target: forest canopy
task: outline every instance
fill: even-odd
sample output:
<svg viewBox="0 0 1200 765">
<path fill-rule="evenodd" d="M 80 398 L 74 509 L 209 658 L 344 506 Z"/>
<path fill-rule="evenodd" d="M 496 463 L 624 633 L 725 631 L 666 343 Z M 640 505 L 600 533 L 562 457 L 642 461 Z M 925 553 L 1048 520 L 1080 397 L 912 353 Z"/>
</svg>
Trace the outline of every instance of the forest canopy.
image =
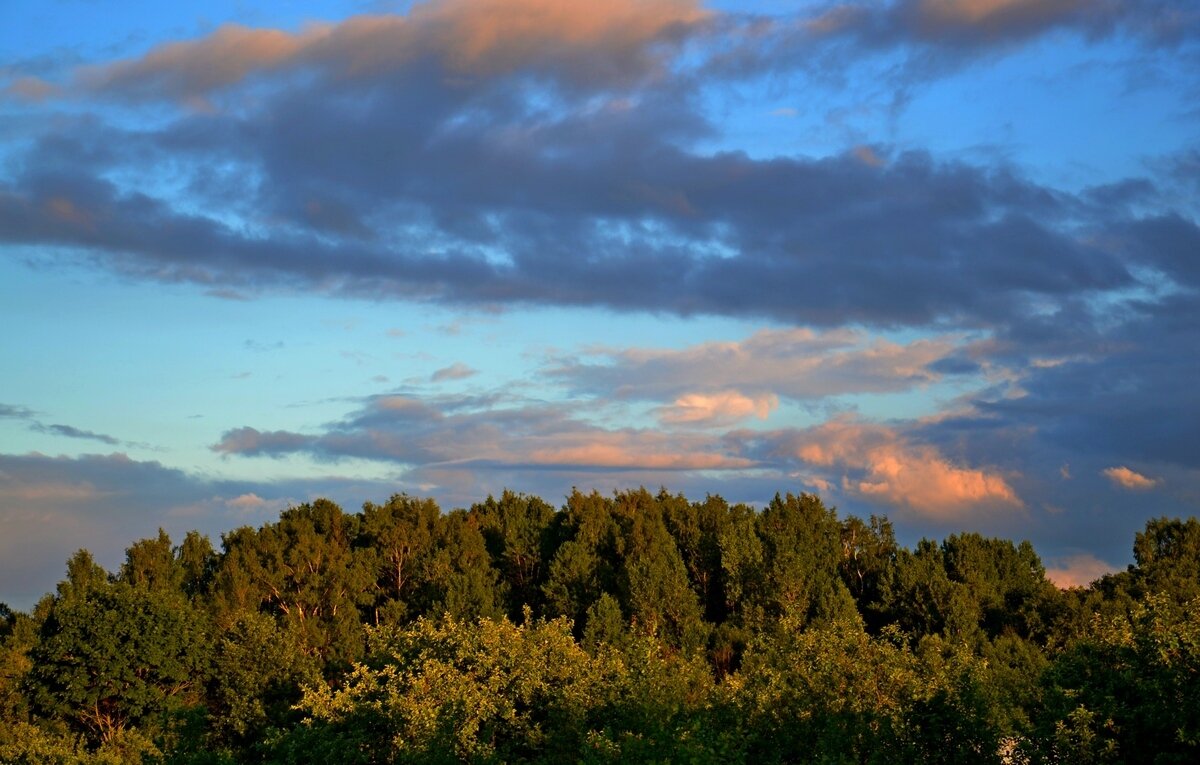
<svg viewBox="0 0 1200 765">
<path fill-rule="evenodd" d="M 1032 545 L 967 533 L 900 546 L 886 517 L 841 517 L 813 494 L 778 495 L 763 508 L 642 489 L 605 495 L 574 492 L 557 508 L 536 497 L 510 492 L 446 513 L 431 500 L 400 494 L 351 514 L 326 499 L 291 507 L 275 521 L 225 532 L 218 546 L 195 531 L 176 541 L 163 533 L 131 543 L 118 570 L 106 571 L 83 549 L 66 561 L 66 577 L 27 614 L 0 605 L 0 763 L 247 763 L 628 762 L 881 763 L 885 762 L 1184 763 L 1200 758 L 1200 521 L 1152 519 L 1133 541 L 1134 565 L 1084 586 L 1063 590 L 1051 583 Z"/>
</svg>

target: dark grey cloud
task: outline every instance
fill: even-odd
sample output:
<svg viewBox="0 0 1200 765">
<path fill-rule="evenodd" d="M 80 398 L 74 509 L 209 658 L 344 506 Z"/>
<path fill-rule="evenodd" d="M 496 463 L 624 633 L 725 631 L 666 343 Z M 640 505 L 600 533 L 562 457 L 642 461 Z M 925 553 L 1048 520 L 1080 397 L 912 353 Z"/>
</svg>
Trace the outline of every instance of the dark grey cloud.
<svg viewBox="0 0 1200 765">
<path fill-rule="evenodd" d="M 800 27 L 808 38 L 846 39 L 867 49 L 918 47 L 961 56 L 975 55 L 1023 43 L 1058 30 L 1073 31 L 1091 39 L 1120 35 L 1137 36 L 1153 46 L 1172 47 L 1200 36 L 1200 12 L 1189 6 L 1167 0 L 895 0 L 871 3 L 832 3 L 814 16 L 804 18 Z"/>
<path fill-rule="evenodd" d="M 939 322 L 992 323 L 1027 313 L 1031 304 L 1133 287 L 1130 268 L 1146 260 L 1172 274 L 1187 251 L 1122 249 L 1104 234 L 1122 221 L 1076 223 L 1074 199 L 1003 173 L 908 153 L 875 168 L 851 154 L 824 160 L 755 160 L 736 154 L 701 156 L 660 144 L 651 132 L 641 145 L 604 146 L 580 133 L 560 143 L 552 161 L 536 157 L 547 145 L 534 139 L 517 146 L 492 147 L 487 127 L 445 156 L 435 149 L 410 164 L 391 155 L 386 142 L 338 124 L 345 143 L 297 146 L 282 167 L 268 169 L 280 188 L 329 187 L 335 194 L 360 195 L 365 219 L 404 211 L 412 224 L 380 226 L 378 242 L 364 242 L 302 227 L 302 221 L 254 235 L 213 218 L 175 210 L 169 201 L 118 189 L 102 179 L 65 174 L 24 176 L 0 192 L 0 236 L 10 243 L 62 247 L 127 274 L 166 281 L 191 281 L 224 289 L 297 288 L 377 298 L 407 298 L 480 305 L 587 305 L 622 310 L 741 315 L 812 324 L 926 325 Z M 360 177 L 344 146 L 385 156 Z M 333 131 L 342 117 L 312 117 L 291 133 Z M 1149 228 L 1149 222 L 1134 218 L 1125 229 Z M 330 166 L 314 167 L 308 157 L 320 154 Z M 1154 246 L 1148 229 L 1136 241 Z M 466 163 L 449 158 L 474 153 Z M 1191 221 L 1175 216 L 1184 231 Z"/>
<path fill-rule="evenodd" d="M 72 438 L 96 441 L 110 445 L 118 445 L 122 442 L 114 437 L 107 435 L 77 428 L 72 426 L 60 424 L 45 424 L 36 421 L 29 428 L 38 432 Z"/>
<path fill-rule="evenodd" d="M 0 419 L 12 419 L 25 421 L 29 430 L 49 435 L 54 435 L 77 439 L 92 440 L 111 445 L 120 445 L 122 441 L 112 436 L 87 430 L 64 424 L 50 424 L 42 422 L 38 418 L 39 413 L 22 406 L 0 403 Z"/>
<path fill-rule="evenodd" d="M 697 140 L 714 135 L 698 93 L 706 52 L 723 24 L 768 31 L 776 21 L 706 15 L 684 2 L 655 7 L 617 3 L 629 29 L 579 10 L 586 31 L 573 36 L 535 13 L 529 31 L 544 48 L 524 48 L 515 40 L 456 38 L 447 30 L 487 31 L 487 21 L 464 4 L 433 5 L 410 18 L 360 19 L 298 35 L 237 28 L 90 72 L 85 78 L 93 98 L 218 98 L 210 113 L 186 114 L 158 129 L 129 132 L 95 114 L 57 120 L 41 134 L 0 189 L 0 241 L 56 249 L 139 278 L 201 283 L 221 295 L 297 289 L 373 298 L 412 299 L 481 306 L 556 305 L 689 314 L 721 314 L 827 326 L 851 322 L 877 326 L 992 325 L 1054 306 L 1139 285 L 1145 265 L 1176 279 L 1196 228 L 1187 211 L 1171 209 L 1147 178 L 1073 194 L 1034 183 L 1011 169 L 945 161 L 917 152 L 763 159 L 693 150 Z M 996 12 L 1037 21 L 1075 18 L 1075 4 L 1014 2 Z M 153 177 L 167 165 L 187 191 L 181 196 L 150 193 L 155 183 L 116 185 L 112 177 Z M 591 74 L 575 67 L 566 49 L 614 58 Z M 910 2 L 886 6 L 889 20 L 932 11 Z M 848 20 L 873 11 L 841 6 Z M 239 88 L 253 88 L 254 99 L 238 99 Z"/>
<path fill-rule="evenodd" d="M 0 418 L 24 420 L 29 420 L 35 417 L 36 413 L 29 409 L 23 406 L 0 403 Z"/>
</svg>

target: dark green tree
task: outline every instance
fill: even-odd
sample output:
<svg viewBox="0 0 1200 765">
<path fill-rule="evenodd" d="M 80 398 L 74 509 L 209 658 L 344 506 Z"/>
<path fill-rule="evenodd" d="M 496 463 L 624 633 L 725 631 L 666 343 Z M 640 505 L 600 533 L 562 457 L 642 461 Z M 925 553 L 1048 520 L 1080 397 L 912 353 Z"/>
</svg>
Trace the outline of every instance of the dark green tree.
<svg viewBox="0 0 1200 765">
<path fill-rule="evenodd" d="M 33 664 L 26 678 L 29 696 L 38 714 L 66 721 L 73 729 L 85 733 L 94 744 L 108 742 L 132 726 L 157 730 L 169 725 L 171 715 L 200 702 L 208 659 L 209 636 L 204 629 L 205 622 L 179 595 L 117 583 L 94 587 L 83 593 L 74 587 L 70 597 L 59 598 L 53 605 L 29 654 Z"/>
</svg>

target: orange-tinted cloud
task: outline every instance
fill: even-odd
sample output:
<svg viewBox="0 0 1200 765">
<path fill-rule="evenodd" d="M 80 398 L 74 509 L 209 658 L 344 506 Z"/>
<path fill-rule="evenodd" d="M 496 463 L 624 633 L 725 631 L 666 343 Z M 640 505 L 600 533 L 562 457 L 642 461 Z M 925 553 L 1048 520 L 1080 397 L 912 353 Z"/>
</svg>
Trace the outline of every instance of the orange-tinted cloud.
<svg viewBox="0 0 1200 765">
<path fill-rule="evenodd" d="M 444 0 L 417 5 L 407 16 L 356 16 L 337 24 L 313 25 L 297 33 L 227 24 L 204 38 L 158 46 L 142 57 L 81 70 L 78 81 L 87 89 L 119 93 L 135 99 L 166 98 L 199 103 L 216 91 L 237 84 L 259 72 L 308 68 L 335 77 L 356 77 L 392 71 L 418 60 L 436 60 L 447 74 L 474 77 L 502 74 L 543 61 L 552 61 L 565 77 L 586 81 L 627 80 L 654 73 L 659 67 L 655 46 L 681 36 L 684 29 L 704 21 L 711 14 L 690 0 L 577 2 L 570 0 Z"/>
<path fill-rule="evenodd" d="M 1127 490 L 1142 491 L 1152 489 L 1161 482 L 1161 480 L 1148 477 L 1137 472 L 1125 466 L 1116 466 L 1104 469 L 1101 473 L 1116 485 Z"/>
<path fill-rule="evenodd" d="M 59 86 L 37 77 L 26 76 L 18 78 L 12 81 L 4 88 L 4 92 L 24 101 L 39 102 L 61 93 Z"/>
<path fill-rule="evenodd" d="M 1116 570 L 1116 567 L 1090 554 L 1080 554 L 1066 557 L 1059 566 L 1046 568 L 1046 576 L 1056 585 L 1061 588 L 1084 587 L 1103 576 Z"/>
<path fill-rule="evenodd" d="M 844 419 L 838 419 L 804 431 L 791 444 L 794 456 L 809 464 L 843 472 L 842 485 L 843 490 L 880 503 L 909 510 L 926 517 L 947 519 L 981 507 L 1021 508 L 1023 503 L 1006 479 L 995 472 L 955 464 L 931 446 L 911 443 L 899 433 L 885 426 Z"/>
<path fill-rule="evenodd" d="M 671 406 L 663 407 L 659 410 L 659 419 L 663 424 L 684 425 L 712 425 L 733 423 L 753 416 L 764 421 L 771 412 L 778 407 L 778 397 L 772 394 L 745 395 L 735 390 L 727 390 L 710 394 L 700 393 L 689 393 L 677 398 Z"/>
<path fill-rule="evenodd" d="M 84 69 L 79 72 L 80 81 L 86 88 L 107 91 L 122 91 L 136 97 L 172 96 L 180 98 L 202 97 L 212 91 L 241 81 L 255 71 L 274 68 L 294 61 L 303 49 L 328 33 L 326 28 L 314 28 L 299 35 L 268 29 L 255 29 L 232 24 L 222 26 L 209 36 L 196 40 L 165 44 L 152 49 L 142 57 Z"/>
</svg>

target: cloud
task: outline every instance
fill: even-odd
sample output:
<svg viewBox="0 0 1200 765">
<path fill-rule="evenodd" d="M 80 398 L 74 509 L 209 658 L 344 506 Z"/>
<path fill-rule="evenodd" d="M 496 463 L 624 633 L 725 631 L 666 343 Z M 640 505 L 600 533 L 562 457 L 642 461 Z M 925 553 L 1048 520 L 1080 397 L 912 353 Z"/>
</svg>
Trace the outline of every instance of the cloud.
<svg viewBox="0 0 1200 765">
<path fill-rule="evenodd" d="M 2 92 L 28 102 L 41 102 L 61 94 L 61 88 L 53 83 L 35 76 L 25 76 L 12 79 L 4 88 Z"/>
<path fill-rule="evenodd" d="M 37 419 L 37 413 L 23 406 L 0 404 L 0 419 L 10 419 L 26 421 L 28 429 L 40 433 L 78 439 L 92 440 L 114 446 L 122 444 L 121 440 L 109 435 L 94 432 L 63 424 L 50 424 L 44 423 Z"/>
<path fill-rule="evenodd" d="M 306 437 L 285 431 L 261 431 L 247 426 L 226 432 L 219 443 L 212 447 L 214 451 L 224 454 L 254 455 L 268 453 L 277 453 L 301 448 L 310 441 Z"/>
<path fill-rule="evenodd" d="M 288 498 L 282 498 L 266 499 L 253 492 L 248 492 L 222 501 L 225 506 L 242 513 L 260 515 L 267 513 L 273 514 L 281 512 L 288 507 L 299 503 L 298 501 Z"/>
<path fill-rule="evenodd" d="M 8 419 L 29 420 L 34 418 L 36 413 L 26 407 L 0 403 L 0 418 Z"/>
<path fill-rule="evenodd" d="M 114 437 L 61 424 L 44 424 L 36 422 L 30 425 L 30 429 L 38 432 L 78 439 L 93 440 L 110 445 L 121 445 L 121 441 Z"/>
<path fill-rule="evenodd" d="M 938 520 L 958 519 L 986 510 L 1009 512 L 1023 508 L 1024 503 L 1004 475 L 990 470 L 956 464 L 931 445 L 916 443 L 902 433 L 886 426 L 842 417 L 807 429 L 775 431 L 763 434 L 739 433 L 735 436 L 746 440 L 752 453 L 823 469 L 832 477 L 841 476 L 840 485 L 843 491 L 872 503 L 882 504 L 912 515 Z"/>
<path fill-rule="evenodd" d="M 619 83 L 660 71 L 655 49 L 680 39 L 688 27 L 702 23 L 710 14 L 687 0 L 665 0 L 649 3 L 632 0 L 608 0 L 602 3 L 566 3 L 555 0 L 446 0 L 415 5 L 408 16 L 356 16 L 337 24 L 315 24 L 296 34 L 227 24 L 204 38 L 158 46 L 140 58 L 86 68 L 79 73 L 78 84 L 84 89 L 139 100 L 163 98 L 195 102 L 256 75 L 275 72 L 318 71 L 341 83 L 433 61 L 448 75 L 463 77 L 494 76 L 526 67 L 593 84 Z"/>
<path fill-rule="evenodd" d="M 686 394 L 676 399 L 672 405 L 659 409 L 659 420 L 666 425 L 712 425 L 733 423 L 754 416 L 763 421 L 778 405 L 778 397 L 769 394 L 750 397 L 732 389 L 711 394 L 697 393 Z"/>
<path fill-rule="evenodd" d="M 573 416 L 569 406 L 529 403 L 499 406 L 496 398 L 436 397 L 426 400 L 409 396 L 387 395 L 369 398 L 362 408 L 314 435 L 285 432 L 261 432 L 249 426 L 227 431 L 212 449 L 226 455 L 278 457 L 298 452 L 329 460 L 355 458 L 394 463 L 412 470 L 423 466 L 455 465 L 479 471 L 504 470 L 558 470 L 566 468 L 619 471 L 729 470 L 751 467 L 754 461 L 734 454 L 717 436 L 628 427 L 605 428 Z"/>
<path fill-rule="evenodd" d="M 11 176 L 0 181 L 0 242 L 34 246 L 44 259 L 76 257 L 135 278 L 200 284 L 210 291 L 252 296 L 264 290 L 299 290 L 376 299 L 424 300 L 475 308 L 546 305 L 758 318 L 795 326 L 984 327 L 1139 287 L 1160 272 L 1169 282 L 1190 280 L 1194 222 L 1185 214 L 1041 186 L 1009 167 L 941 160 L 925 153 L 856 146 L 839 155 L 756 157 L 735 151 L 700 150 L 717 132 L 696 93 L 703 62 L 722 46 L 721 24 L 756 24 L 682 3 L 568 4 L 523 0 L 512 6 L 496 1 L 424 4 L 405 17 L 371 16 L 294 32 L 226 27 L 207 37 L 162 47 L 139 59 L 89 69 L 96 112 L 76 119 L 66 114 L 18 149 Z M 137 130 L 106 121 L 104 106 L 116 98 L 227 99 L 227 108 L 201 114 L 186 110 Z M 172 166 L 173 184 L 120 182 L 113 179 L 151 178 Z"/>
<path fill-rule="evenodd" d="M 1075 554 L 1062 559 L 1058 565 L 1046 568 L 1046 577 L 1060 588 L 1085 587 L 1106 574 L 1114 572 L 1118 568 L 1090 554 Z"/>
<path fill-rule="evenodd" d="M 806 328 L 760 330 L 741 342 L 706 342 L 677 350 L 640 348 L 595 350 L 582 358 L 564 357 L 551 362 L 544 375 L 569 386 L 573 392 L 627 398 L 661 400 L 690 395 L 720 396 L 722 391 L 749 391 L 755 401 L 765 401 L 764 395 L 777 395 L 796 400 L 811 400 L 833 395 L 898 392 L 937 382 L 943 375 L 938 366 L 956 354 L 961 339 L 952 337 L 925 338 L 902 344 L 871 338 L 864 332 L 842 329 L 821 332 Z"/>
<path fill-rule="evenodd" d="M 1071 30 L 1091 39 L 1123 33 L 1138 36 L 1151 45 L 1173 46 L 1180 40 L 1200 33 L 1200 14 L 1163 0 L 895 0 L 875 3 L 839 3 L 828 6 L 806 22 L 805 29 L 816 38 L 847 38 L 868 49 L 913 46 L 957 51 L 962 55 L 1026 42 L 1056 30 Z"/>
<path fill-rule="evenodd" d="M 1147 477 L 1124 466 L 1113 466 L 1105 469 L 1101 472 L 1115 485 L 1128 490 L 1143 491 L 1151 489 L 1159 484 L 1160 480 Z"/>
<path fill-rule="evenodd" d="M 430 379 L 434 382 L 440 382 L 450 380 L 458 380 L 467 378 L 478 374 L 478 371 L 461 362 L 457 362 L 449 366 L 439 369 L 432 373 Z"/>
</svg>

